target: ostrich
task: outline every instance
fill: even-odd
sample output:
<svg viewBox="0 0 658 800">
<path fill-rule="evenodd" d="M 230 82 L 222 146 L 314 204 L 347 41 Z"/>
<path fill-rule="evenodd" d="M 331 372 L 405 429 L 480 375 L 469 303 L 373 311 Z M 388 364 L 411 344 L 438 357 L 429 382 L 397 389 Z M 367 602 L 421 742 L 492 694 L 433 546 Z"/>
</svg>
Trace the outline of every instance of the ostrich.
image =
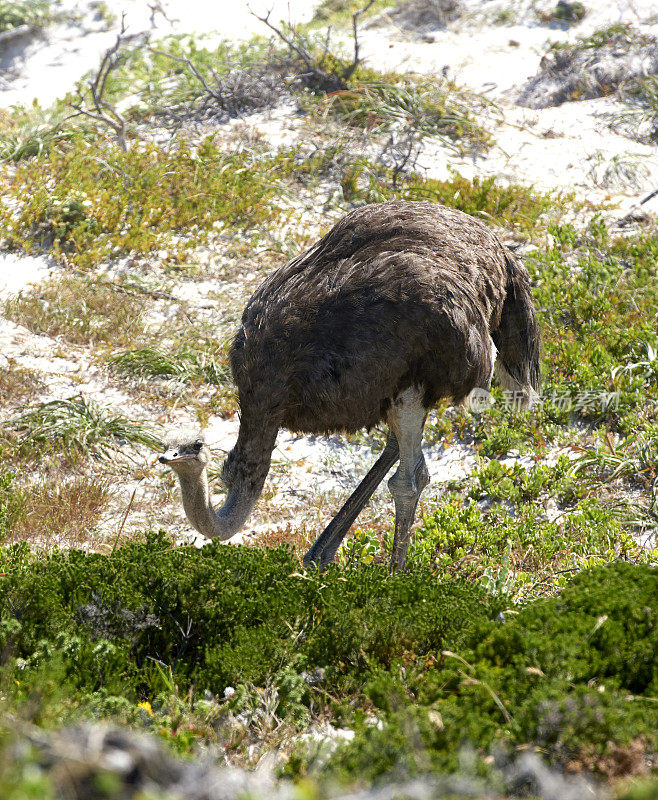
<svg viewBox="0 0 658 800">
<path fill-rule="evenodd" d="M 441 397 L 460 404 L 474 388 L 489 389 L 494 371 L 503 388 L 514 391 L 526 406 L 533 403 L 539 380 L 539 334 L 527 272 L 491 230 L 464 213 L 428 202 L 394 201 L 364 206 L 347 214 L 318 242 L 274 272 L 258 287 L 246 306 L 230 352 L 231 371 L 239 392 L 240 424 L 237 443 L 227 457 L 221 474 L 228 493 L 223 507 L 216 511 L 211 504 L 206 470 L 211 454 L 201 438 L 171 438 L 159 460 L 172 468 L 179 478 L 185 512 L 193 527 L 206 536 L 225 540 L 237 533 L 246 522 L 263 488 L 279 428 L 313 434 L 369 429 L 383 421 L 388 425 L 388 437 L 380 457 L 303 559 L 305 564 L 324 568 L 332 559 L 349 528 L 392 466 L 400 462 L 388 484 L 395 503 L 395 528 L 390 569 L 403 569 L 419 495 L 430 480 L 420 444 L 428 411 Z"/>
</svg>

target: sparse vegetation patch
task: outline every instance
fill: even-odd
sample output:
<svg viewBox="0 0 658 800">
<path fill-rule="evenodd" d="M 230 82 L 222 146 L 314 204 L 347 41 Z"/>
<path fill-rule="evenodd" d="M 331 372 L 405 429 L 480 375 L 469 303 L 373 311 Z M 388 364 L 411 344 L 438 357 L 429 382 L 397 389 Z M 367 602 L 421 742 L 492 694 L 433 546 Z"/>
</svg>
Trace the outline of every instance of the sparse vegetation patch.
<svg viewBox="0 0 658 800">
<path fill-rule="evenodd" d="M 204 120 L 219 122 L 275 106 L 285 97 L 289 97 L 293 89 L 283 54 L 262 38 L 256 37 L 246 44 L 222 43 L 212 50 L 191 36 L 179 35 L 168 37 L 149 46 L 127 47 L 115 69 L 108 76 L 104 89 L 110 102 L 124 101 L 130 104 L 132 117 L 137 120 L 154 115 L 164 122 L 178 126 L 184 118 L 188 123 Z"/>
<path fill-rule="evenodd" d="M 370 82 L 354 83 L 349 89 L 333 92 L 320 101 L 316 112 L 370 130 L 389 131 L 396 128 L 411 131 L 417 136 L 436 136 L 448 143 L 456 143 L 479 150 L 486 150 L 492 143 L 492 137 L 476 119 L 473 109 L 477 104 L 482 108 L 485 104 L 482 99 L 460 89 L 448 81 L 441 82 L 398 76 L 381 76 L 385 80 L 377 81 L 374 75 Z"/>
<path fill-rule="evenodd" d="M 81 476 L 69 477 L 55 469 L 47 478 L 23 486 L 16 484 L 14 473 L 5 471 L 0 476 L 0 536 L 3 545 L 19 541 L 27 541 L 39 550 L 45 550 L 65 544 L 75 543 L 79 546 L 88 546 L 96 531 L 101 515 L 106 509 L 111 496 L 110 484 L 107 478 Z"/>
<path fill-rule="evenodd" d="M 225 414 L 237 410 L 237 399 L 228 363 L 227 346 L 217 342 L 205 342 L 191 347 L 186 342 L 182 349 L 178 349 L 178 343 L 174 343 L 168 348 L 147 347 L 123 351 L 109 357 L 108 363 L 113 371 L 136 378 L 142 383 L 150 379 L 159 379 L 184 387 L 214 387 L 211 396 L 196 406 L 200 421 L 205 420 L 211 412 Z"/>
<path fill-rule="evenodd" d="M 81 457 L 94 457 L 107 460 L 118 454 L 120 447 L 142 445 L 156 449 L 160 447 L 160 441 L 151 428 L 142 422 L 132 420 L 120 414 L 114 414 L 83 395 L 78 395 L 65 400 L 56 400 L 41 404 L 17 416 L 7 424 L 7 433 L 15 432 L 18 438 L 16 446 L 22 459 L 39 459 L 55 455 L 62 456 L 74 462 Z"/>
<path fill-rule="evenodd" d="M 342 24 L 350 23 L 355 10 L 366 6 L 368 0 L 365 0 L 361 3 L 354 2 L 354 0 L 321 0 L 317 6 L 312 20 L 309 26 L 311 28 L 332 26 Z M 369 16 L 372 17 L 377 13 L 395 4 L 396 0 L 375 0 L 369 7 Z"/>
<path fill-rule="evenodd" d="M 14 407 L 25 404 L 39 395 L 45 387 L 38 375 L 32 371 L 10 363 L 9 366 L 0 368 L 0 404 L 4 407 Z"/>
<path fill-rule="evenodd" d="M 462 10 L 461 3 L 457 0 L 399 0 L 393 8 L 386 13 L 392 19 L 394 23 L 404 29 L 422 33 L 446 27 L 448 22 L 458 17 Z"/>
<path fill-rule="evenodd" d="M 53 337 L 61 337 L 67 342 L 74 344 L 111 344 L 115 346 L 132 340 L 144 331 L 144 304 L 142 299 L 123 289 L 120 283 L 77 277 L 63 279 L 43 284 L 35 290 L 7 301 L 4 311 L 7 317 L 39 334 L 43 333 Z"/>
<path fill-rule="evenodd" d="M 653 142 L 658 141 L 658 76 L 654 74 L 637 78 L 629 82 L 624 88 L 621 95 L 630 108 L 629 112 L 619 112 L 608 116 L 612 124 L 613 128 L 620 129 L 631 138 Z"/>
<path fill-rule="evenodd" d="M 168 352 L 151 348 L 145 348 L 126 351 L 111 357 L 110 362 L 115 369 L 123 372 L 141 377 L 160 377 L 173 378 L 185 381 L 198 381 L 207 382 L 217 385 L 229 380 L 228 369 L 225 355 L 221 364 L 217 362 L 214 355 L 209 353 L 200 353 L 190 350 L 182 350 L 175 352 Z"/>
</svg>

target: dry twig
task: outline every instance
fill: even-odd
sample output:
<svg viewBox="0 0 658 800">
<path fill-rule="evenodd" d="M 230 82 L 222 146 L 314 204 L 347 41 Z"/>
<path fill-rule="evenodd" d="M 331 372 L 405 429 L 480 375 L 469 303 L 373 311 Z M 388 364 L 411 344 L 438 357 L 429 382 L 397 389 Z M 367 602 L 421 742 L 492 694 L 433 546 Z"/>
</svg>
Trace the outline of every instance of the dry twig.
<svg viewBox="0 0 658 800">
<path fill-rule="evenodd" d="M 124 55 L 125 45 L 144 34 L 136 34 L 126 35 L 125 14 L 122 14 L 121 27 L 114 44 L 105 52 L 96 75 L 89 81 L 87 85 L 91 94 L 91 110 L 87 106 L 88 100 L 79 86 L 77 103 L 68 103 L 79 115 L 83 115 L 106 125 L 114 131 L 119 146 L 125 153 L 128 149 L 126 134 L 126 119 L 105 98 L 106 83 L 108 77 L 119 65 Z"/>
<path fill-rule="evenodd" d="M 342 59 L 332 52 L 329 46 L 331 28 L 328 29 L 320 57 L 314 56 L 310 51 L 308 41 L 300 35 L 296 27 L 288 25 L 288 33 L 270 21 L 271 10 L 264 16 L 260 16 L 250 8 L 250 13 L 274 32 L 299 58 L 307 72 L 299 76 L 311 86 L 328 93 L 347 89 L 349 80 L 361 62 L 358 32 L 358 25 L 359 17 L 373 5 L 374 0 L 369 0 L 364 6 L 352 14 L 352 26 L 354 45 L 354 55 L 351 63 L 347 65 L 343 64 Z M 339 64 L 341 68 L 339 73 L 325 69 L 325 64 L 329 56 L 332 64 Z"/>
</svg>

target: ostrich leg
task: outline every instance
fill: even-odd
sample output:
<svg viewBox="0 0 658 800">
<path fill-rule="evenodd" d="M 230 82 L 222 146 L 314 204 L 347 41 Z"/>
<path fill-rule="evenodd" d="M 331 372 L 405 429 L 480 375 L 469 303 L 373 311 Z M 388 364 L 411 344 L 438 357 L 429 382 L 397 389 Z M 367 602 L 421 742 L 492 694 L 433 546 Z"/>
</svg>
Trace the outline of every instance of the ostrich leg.
<svg viewBox="0 0 658 800">
<path fill-rule="evenodd" d="M 378 459 L 358 486 L 313 545 L 303 559 L 303 563 L 307 566 L 314 564 L 320 569 L 325 568 L 333 559 L 340 544 L 358 515 L 370 498 L 389 470 L 395 463 L 399 456 L 398 443 L 394 434 L 390 430 L 384 450 Z"/>
<path fill-rule="evenodd" d="M 410 529 L 413 522 L 419 498 L 422 491 L 429 482 L 429 476 L 421 446 L 423 430 L 428 411 L 421 402 L 421 396 L 416 389 L 408 389 L 399 396 L 389 412 L 388 419 L 389 425 L 398 440 L 400 455 L 400 465 L 387 484 L 394 498 L 396 512 L 394 540 L 391 558 L 391 571 L 404 568 L 410 537 Z"/>
</svg>

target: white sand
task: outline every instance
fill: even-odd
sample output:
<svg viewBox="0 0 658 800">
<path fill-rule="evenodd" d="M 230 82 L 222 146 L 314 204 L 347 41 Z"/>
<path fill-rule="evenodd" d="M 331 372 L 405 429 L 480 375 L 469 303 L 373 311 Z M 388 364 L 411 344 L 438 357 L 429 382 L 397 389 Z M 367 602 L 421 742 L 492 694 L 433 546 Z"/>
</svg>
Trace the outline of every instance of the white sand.
<svg viewBox="0 0 658 800">
<path fill-rule="evenodd" d="M 47 256 L 24 256 L 13 253 L 0 253 L 0 303 L 12 295 L 16 295 L 22 290 L 39 283 L 50 276 L 56 268 Z"/>
</svg>

